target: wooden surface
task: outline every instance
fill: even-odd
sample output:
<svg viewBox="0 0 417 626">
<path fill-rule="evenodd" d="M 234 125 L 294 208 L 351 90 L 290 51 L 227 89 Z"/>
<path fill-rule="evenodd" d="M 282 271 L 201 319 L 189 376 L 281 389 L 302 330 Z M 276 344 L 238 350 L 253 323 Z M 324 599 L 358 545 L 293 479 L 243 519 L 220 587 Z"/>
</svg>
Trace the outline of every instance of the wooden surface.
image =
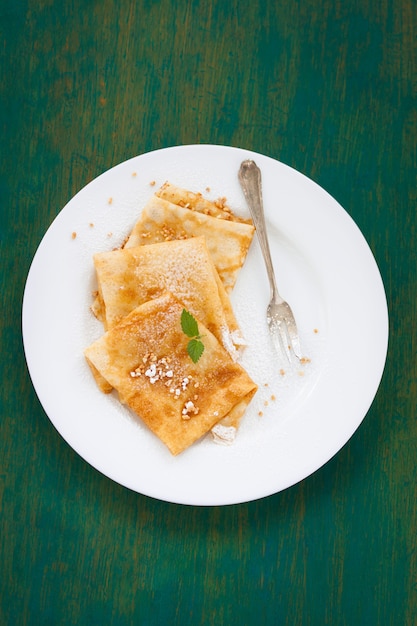
<svg viewBox="0 0 417 626">
<path fill-rule="evenodd" d="M 416 415 L 416 278 L 417 4 L 412 0 L 331 0 L 228 2 L 221 0 L 101 0 L 5 0 L 0 4 L 2 145 L 0 229 L 1 263 L 1 539 L 1 625 L 128 625 L 193 624 L 392 626 L 417 624 Z M 166 504 L 129 491 L 91 469 L 60 437 L 38 403 L 25 367 L 20 323 L 22 295 L 29 264 L 48 225 L 72 196 L 93 178 L 119 162 L 149 150 L 186 143 L 218 143 L 253 149 L 288 163 L 320 184 L 344 206 L 366 236 L 383 275 L 390 312 L 391 334 L 387 364 L 379 392 L 363 424 L 340 453 L 314 475 L 290 489 L 260 501 L 229 507 L 197 508 Z"/>
</svg>

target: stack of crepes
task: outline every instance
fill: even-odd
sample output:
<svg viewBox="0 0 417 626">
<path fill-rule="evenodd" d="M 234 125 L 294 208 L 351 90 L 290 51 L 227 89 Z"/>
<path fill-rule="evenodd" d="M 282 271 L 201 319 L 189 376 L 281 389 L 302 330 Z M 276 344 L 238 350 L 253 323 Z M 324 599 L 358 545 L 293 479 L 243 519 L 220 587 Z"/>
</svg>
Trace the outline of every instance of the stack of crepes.
<svg viewBox="0 0 417 626">
<path fill-rule="evenodd" d="M 122 248 L 97 254 L 93 257 L 97 280 L 97 293 L 91 309 L 104 326 L 104 334 L 85 350 L 85 356 L 100 389 L 106 394 L 116 389 L 121 402 L 129 406 L 164 443 L 174 455 L 179 454 L 210 431 L 216 441 L 226 443 L 233 441 L 239 423 L 257 387 L 237 360 L 245 343 L 235 318 L 229 297 L 244 261 L 254 234 L 252 222 L 234 216 L 223 201 L 211 202 L 200 194 L 180 189 L 166 182 L 152 197 L 142 211 L 139 219 Z M 197 362 L 193 361 L 187 350 L 189 339 L 180 323 L 184 309 L 192 315 L 198 325 L 198 335 L 205 348 Z"/>
</svg>

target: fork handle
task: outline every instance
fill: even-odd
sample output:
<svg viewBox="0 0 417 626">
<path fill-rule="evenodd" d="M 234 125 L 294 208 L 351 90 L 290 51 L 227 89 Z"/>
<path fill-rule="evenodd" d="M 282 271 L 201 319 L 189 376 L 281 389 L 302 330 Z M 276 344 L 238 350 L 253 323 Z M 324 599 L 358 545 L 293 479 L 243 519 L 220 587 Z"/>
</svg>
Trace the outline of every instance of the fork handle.
<svg viewBox="0 0 417 626">
<path fill-rule="evenodd" d="M 241 163 L 238 175 L 245 197 L 249 207 L 258 238 L 265 263 L 273 299 L 277 302 L 281 302 L 282 300 L 278 293 L 268 240 L 263 205 L 262 192 L 261 171 L 253 160 L 246 160 Z"/>
</svg>

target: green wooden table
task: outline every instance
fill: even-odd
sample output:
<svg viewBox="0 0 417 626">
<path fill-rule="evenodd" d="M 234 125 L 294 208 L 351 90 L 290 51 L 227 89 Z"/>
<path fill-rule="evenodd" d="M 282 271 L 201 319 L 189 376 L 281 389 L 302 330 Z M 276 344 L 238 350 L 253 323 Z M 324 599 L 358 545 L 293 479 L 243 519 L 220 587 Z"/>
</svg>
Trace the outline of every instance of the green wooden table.
<svg viewBox="0 0 417 626">
<path fill-rule="evenodd" d="M 249 3 L 218 0 L 104 1 L 5 0 L 0 4 L 2 145 L 0 230 L 1 254 L 1 540 L 0 623 L 6 625 L 128 625 L 193 624 L 393 626 L 417 624 L 416 413 L 416 325 L 417 5 L 414 1 L 266 0 Z M 43 411 L 29 379 L 22 348 L 21 307 L 24 284 L 33 255 L 47 227 L 70 198 L 89 181 L 120 161 L 153 149 L 191 143 L 214 143 L 248 148 L 281 160 L 313 179 L 337 199 L 361 228 L 378 262 L 386 288 L 391 324 L 389 354 L 380 389 L 364 422 L 339 454 L 313 475 L 284 492 L 251 503 L 225 507 L 193 507 L 170 504 L 136 494 L 106 478 L 81 459 L 61 438 Z"/>
</svg>

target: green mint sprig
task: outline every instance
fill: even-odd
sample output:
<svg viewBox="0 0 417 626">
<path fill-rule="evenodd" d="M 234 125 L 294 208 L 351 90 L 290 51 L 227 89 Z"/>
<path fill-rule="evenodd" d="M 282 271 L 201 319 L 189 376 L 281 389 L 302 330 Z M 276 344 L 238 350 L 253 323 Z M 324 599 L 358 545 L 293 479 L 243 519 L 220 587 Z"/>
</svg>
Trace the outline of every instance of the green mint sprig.
<svg viewBox="0 0 417 626">
<path fill-rule="evenodd" d="M 204 351 L 204 345 L 201 340 L 201 336 L 198 330 L 198 323 L 191 313 L 190 313 L 184 308 L 181 315 L 181 327 L 186 336 L 190 338 L 190 340 L 187 345 L 187 353 L 195 364 L 198 361 Z"/>
</svg>

